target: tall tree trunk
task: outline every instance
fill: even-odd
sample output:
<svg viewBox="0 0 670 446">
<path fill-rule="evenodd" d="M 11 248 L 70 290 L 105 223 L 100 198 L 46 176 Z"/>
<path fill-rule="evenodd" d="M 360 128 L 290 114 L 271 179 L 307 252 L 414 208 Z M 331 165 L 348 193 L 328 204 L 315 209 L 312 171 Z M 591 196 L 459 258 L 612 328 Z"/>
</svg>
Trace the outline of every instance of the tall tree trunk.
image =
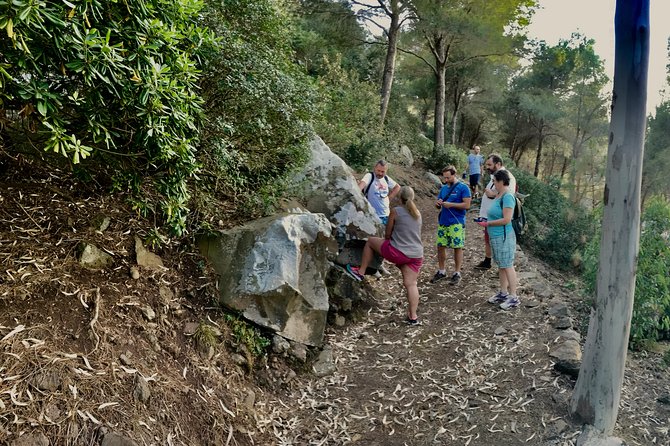
<svg viewBox="0 0 670 446">
<path fill-rule="evenodd" d="M 481 131 L 484 121 L 482 118 L 480 121 L 479 119 L 477 126 L 470 139 L 467 147 L 470 148 L 474 146 L 479 139 L 481 134 Z"/>
<path fill-rule="evenodd" d="M 435 100 L 434 125 L 434 134 L 435 148 L 444 147 L 445 137 L 445 131 L 444 124 L 446 100 L 446 88 L 445 84 L 446 74 L 446 63 L 437 63 L 436 79 L 437 83 Z"/>
<path fill-rule="evenodd" d="M 454 90 L 453 105 L 453 114 L 451 122 L 451 144 L 456 146 L 457 138 L 457 125 L 458 121 L 457 117 L 460 109 L 460 105 L 462 97 L 459 87 L 459 84 L 457 80 Z"/>
<path fill-rule="evenodd" d="M 557 155 L 557 149 L 555 145 L 552 149 L 551 157 L 547 171 L 545 173 L 545 177 L 552 177 L 553 175 L 554 167 Z"/>
<path fill-rule="evenodd" d="M 383 73 L 380 103 L 380 121 L 383 126 L 387 114 L 391 93 L 394 76 L 397 52 L 397 45 L 400 32 L 400 16 L 401 12 L 398 0 L 393 0 L 391 3 L 391 8 L 389 17 L 391 21 L 388 30 L 388 43 L 385 64 Z"/>
<path fill-rule="evenodd" d="M 427 133 L 428 128 L 429 112 L 430 106 L 428 102 L 429 101 L 425 101 L 420 114 L 421 118 L 421 130 L 426 133 Z"/>
<path fill-rule="evenodd" d="M 649 47 L 649 0 L 617 0 L 615 22 L 615 66 L 612 111 L 608 152 L 600 258 L 597 280 L 597 294 L 591 316 L 583 361 L 571 402 L 571 409 L 573 413 L 606 435 L 610 435 L 615 426 L 621 394 L 634 296 L 636 261 L 639 248 L 641 176 L 646 118 L 646 102 Z"/>
<path fill-rule="evenodd" d="M 517 152 L 519 148 L 517 144 L 519 131 L 519 127 L 520 113 L 516 111 L 514 116 L 514 120 L 513 137 L 510 150 L 510 155 L 512 159 L 516 161 L 517 165 L 519 160 L 516 159 Z M 520 160 L 520 155 L 519 158 Z"/>
<path fill-rule="evenodd" d="M 580 140 L 581 130 L 579 124 L 578 124 L 572 144 L 572 160 L 571 162 L 569 180 L 570 184 L 574 185 L 578 174 L 577 169 L 577 161 L 581 154 L 583 142 Z M 570 188 L 569 194 L 569 198 L 572 203 L 577 203 L 578 200 L 577 195 L 575 188 Z M 580 105 L 578 109 L 578 115 L 581 114 L 581 100 Z"/>
<path fill-rule="evenodd" d="M 564 157 L 563 162 L 561 169 L 560 177 L 561 181 L 562 182 L 564 178 L 567 171 L 568 165 L 570 164 L 570 160 L 566 157 Z"/>
<path fill-rule="evenodd" d="M 445 137 L 445 119 L 446 97 L 446 71 L 450 45 L 445 42 L 444 36 L 437 35 L 429 43 L 435 59 L 435 68 L 436 86 L 435 101 L 434 124 L 434 155 L 440 147 L 444 147 Z"/>
<path fill-rule="evenodd" d="M 544 126 L 544 121 L 545 120 L 541 119 L 539 124 L 538 141 L 535 164 L 534 169 L 534 176 L 537 178 L 539 174 L 539 171 L 543 146 L 543 142 L 545 137 L 543 134 Z"/>
<path fill-rule="evenodd" d="M 456 145 L 457 139 L 457 127 L 458 123 L 457 114 L 455 110 L 451 120 L 451 141 L 450 141 L 452 145 Z"/>
</svg>

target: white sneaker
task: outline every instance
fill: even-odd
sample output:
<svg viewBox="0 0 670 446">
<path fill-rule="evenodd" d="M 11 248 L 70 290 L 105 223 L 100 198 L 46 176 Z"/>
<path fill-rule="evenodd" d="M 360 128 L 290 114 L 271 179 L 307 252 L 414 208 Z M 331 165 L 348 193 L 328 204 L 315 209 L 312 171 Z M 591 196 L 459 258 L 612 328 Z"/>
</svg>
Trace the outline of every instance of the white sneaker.
<svg viewBox="0 0 670 446">
<path fill-rule="evenodd" d="M 500 308 L 504 310 L 509 310 L 516 307 L 520 305 L 520 301 L 516 296 L 512 295 L 508 295 L 506 299 L 503 303 L 500 304 Z"/>
<path fill-rule="evenodd" d="M 492 296 L 488 299 L 488 302 L 492 304 L 498 304 L 498 305 L 506 301 L 508 295 L 506 294 L 501 291 L 499 291 L 496 295 Z"/>
</svg>

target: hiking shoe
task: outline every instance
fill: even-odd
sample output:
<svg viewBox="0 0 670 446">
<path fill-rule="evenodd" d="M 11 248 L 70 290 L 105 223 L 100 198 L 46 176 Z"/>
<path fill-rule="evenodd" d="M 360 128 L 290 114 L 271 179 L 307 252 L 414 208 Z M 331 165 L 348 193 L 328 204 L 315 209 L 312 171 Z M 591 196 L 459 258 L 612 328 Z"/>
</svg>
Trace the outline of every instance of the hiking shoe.
<svg viewBox="0 0 670 446">
<path fill-rule="evenodd" d="M 508 295 L 506 299 L 503 303 L 500 304 L 500 308 L 504 310 L 509 310 L 516 307 L 520 304 L 520 300 L 515 296 L 511 295 Z"/>
<path fill-rule="evenodd" d="M 439 272 L 436 272 L 432 279 L 430 281 L 431 285 L 433 283 L 435 283 L 445 278 L 446 278 L 446 274 L 444 274 L 438 271 Z"/>
<path fill-rule="evenodd" d="M 355 267 L 350 265 L 351 264 L 347 264 L 345 269 L 348 274 L 356 281 L 361 282 L 364 278 L 364 277 L 361 273 L 360 275 L 360 271 L 359 267 Z"/>
<path fill-rule="evenodd" d="M 507 300 L 508 295 L 504 293 L 500 290 L 496 295 L 492 296 L 488 299 L 488 302 L 492 304 L 501 304 Z"/>
<path fill-rule="evenodd" d="M 405 321 L 405 324 L 409 326 L 417 326 L 421 325 L 421 322 L 417 319 L 411 319 L 407 318 Z"/>
<path fill-rule="evenodd" d="M 486 222 L 487 220 L 487 218 L 485 217 L 478 217 L 472 220 L 477 223 L 483 222 Z"/>
<path fill-rule="evenodd" d="M 490 258 L 488 261 L 485 259 L 475 266 L 476 269 L 490 269 L 492 266 Z"/>
<path fill-rule="evenodd" d="M 450 280 L 450 285 L 458 285 L 460 282 L 462 278 L 461 273 L 459 272 L 455 272 L 452 276 Z"/>
<path fill-rule="evenodd" d="M 378 269 L 378 272 L 382 275 L 389 275 L 392 273 L 382 264 L 381 264 Z"/>
</svg>

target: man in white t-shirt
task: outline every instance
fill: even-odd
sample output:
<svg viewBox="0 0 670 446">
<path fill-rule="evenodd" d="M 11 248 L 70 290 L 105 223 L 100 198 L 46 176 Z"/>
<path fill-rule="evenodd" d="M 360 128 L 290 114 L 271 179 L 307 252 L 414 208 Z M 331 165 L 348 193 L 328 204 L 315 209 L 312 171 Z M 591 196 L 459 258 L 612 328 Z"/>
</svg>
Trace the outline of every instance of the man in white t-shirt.
<svg viewBox="0 0 670 446">
<path fill-rule="evenodd" d="M 388 168 L 388 163 L 382 159 L 375 164 L 373 171 L 365 174 L 358 184 L 359 187 L 374 209 L 378 218 L 379 218 L 383 225 L 387 224 L 390 211 L 390 200 L 399 193 L 401 186 L 386 175 Z M 379 272 L 383 274 L 390 274 L 382 263 L 379 268 Z"/>
<path fill-rule="evenodd" d="M 480 206 L 479 218 L 474 221 L 479 221 L 486 220 L 488 213 L 490 207 L 498 193 L 495 188 L 493 181 L 493 176 L 484 189 Z M 484 167 L 488 173 L 492 175 L 499 170 L 507 170 L 503 165 L 503 161 L 500 155 L 494 153 L 489 155 L 485 162 Z M 484 230 L 485 248 L 485 259 L 474 267 L 481 269 L 491 269 L 491 246 L 490 248 L 488 233 L 485 226 Z M 510 178 L 510 183 L 508 187 L 509 191 L 516 193 L 517 186 L 515 177 L 508 171 Z"/>
<path fill-rule="evenodd" d="M 369 172 L 365 174 L 358 184 L 359 187 L 370 203 L 375 210 L 378 217 L 383 224 L 386 225 L 390 211 L 390 200 L 398 193 L 402 187 L 386 175 L 388 168 L 388 163 L 384 160 L 379 160 L 375 165 L 373 172 Z"/>
</svg>

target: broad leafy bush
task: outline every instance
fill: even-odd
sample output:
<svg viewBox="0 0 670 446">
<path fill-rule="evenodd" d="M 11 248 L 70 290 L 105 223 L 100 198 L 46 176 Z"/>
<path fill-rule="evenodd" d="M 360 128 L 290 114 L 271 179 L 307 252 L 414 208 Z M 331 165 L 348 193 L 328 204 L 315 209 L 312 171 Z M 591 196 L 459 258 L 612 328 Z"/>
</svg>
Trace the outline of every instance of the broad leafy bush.
<svg viewBox="0 0 670 446">
<path fill-rule="evenodd" d="M 14 1 L 1 1 L 0 31 L 8 37 L 0 39 L 0 108 L 6 118 L 0 131 L 8 150 L 22 151 L 35 147 L 57 154 L 76 164 L 92 157 L 99 174 L 105 167 L 127 173 L 116 178 L 117 188 L 138 191 L 140 186 L 149 186 L 145 191 L 151 198 L 145 209 L 158 208 L 174 232 L 179 233 L 184 229 L 189 195 L 187 181 L 196 169 L 195 158 L 198 124 L 201 108 L 197 85 L 199 77 L 199 50 L 211 36 L 197 25 L 202 3 L 196 0 L 161 0 L 150 2 L 145 0 L 74 2 Z"/>
<path fill-rule="evenodd" d="M 373 160 L 381 157 L 385 151 L 386 141 L 379 123 L 378 95 L 376 86 L 368 82 L 361 81 L 355 72 L 345 70 L 341 65 L 341 58 L 337 57 L 331 61 L 324 61 L 323 66 L 326 73 L 317 80 L 322 100 L 319 107 L 320 111 L 315 123 L 315 129 L 332 150 L 340 156 L 349 164 L 356 168 L 365 167 Z"/>
<path fill-rule="evenodd" d="M 517 180 L 518 192 L 529 195 L 524 202 L 524 207 L 527 220 L 528 229 L 519 242 L 526 248 L 544 260 L 558 268 L 565 269 L 579 266 L 583 250 L 593 234 L 595 224 L 592 216 L 583 208 L 573 205 L 553 186 L 540 181 L 530 174 L 519 169 L 510 169 Z"/>
<path fill-rule="evenodd" d="M 277 2 L 266 0 L 235 0 L 208 4 L 204 21 L 218 37 L 217 44 L 209 48 L 202 85 L 207 121 L 203 134 L 200 161 L 203 165 L 203 172 L 212 180 L 199 183 L 199 192 L 206 197 L 199 211 L 209 214 L 212 196 L 224 197 L 233 201 L 242 213 L 249 216 L 271 212 L 274 204 L 281 195 L 285 176 L 307 159 L 306 141 L 311 132 L 310 121 L 314 113 L 315 91 L 308 79 L 291 60 L 290 46 L 291 22 Z"/>
<path fill-rule="evenodd" d="M 354 143 L 349 144 L 341 154 L 347 164 L 357 170 L 365 170 L 370 168 L 374 161 L 382 158 L 383 148 L 382 150 L 383 143 L 381 140 L 365 139 Z"/>
<path fill-rule="evenodd" d="M 640 248 L 637 265 L 634 305 L 630 336 L 631 348 L 641 348 L 649 341 L 654 341 L 668 336 L 670 331 L 670 203 L 667 199 L 660 197 L 654 197 L 648 201 L 642 216 L 642 225 L 640 237 Z M 590 292 L 595 294 L 600 245 L 600 230 L 590 244 L 585 257 L 585 268 L 584 279 Z"/>
<path fill-rule="evenodd" d="M 410 113 L 401 98 L 394 98 L 384 126 L 380 126 L 379 95 L 379 87 L 376 83 L 360 80 L 356 71 L 348 71 L 343 68 L 339 57 L 332 61 L 325 61 L 323 65 L 326 73 L 318 79 L 322 100 L 320 104 L 320 112 L 316 118 L 315 129 L 333 151 L 343 158 L 349 165 L 356 169 L 369 169 L 376 160 L 387 157 L 389 153 L 402 145 L 407 145 L 415 155 L 427 150 L 426 145 L 432 147 L 432 143 L 417 132 L 419 124 L 418 118 Z"/>
<path fill-rule="evenodd" d="M 428 158 L 426 160 L 426 168 L 436 174 L 440 174 L 442 169 L 450 165 L 454 165 L 457 170 L 457 174 L 465 170 L 467 166 L 467 154 L 462 150 L 452 145 L 447 145 L 440 148 Z"/>
</svg>

